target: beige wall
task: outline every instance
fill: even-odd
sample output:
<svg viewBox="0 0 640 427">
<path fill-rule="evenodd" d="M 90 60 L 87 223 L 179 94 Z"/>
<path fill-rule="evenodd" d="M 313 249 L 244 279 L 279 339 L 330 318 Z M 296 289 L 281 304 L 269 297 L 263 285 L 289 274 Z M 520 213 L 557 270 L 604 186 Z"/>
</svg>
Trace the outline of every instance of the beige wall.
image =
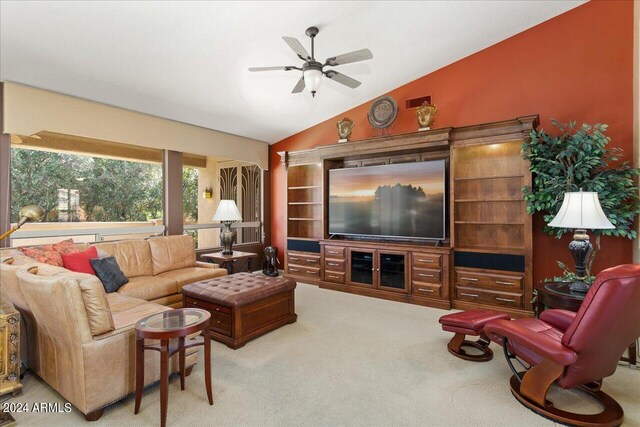
<svg viewBox="0 0 640 427">
<path fill-rule="evenodd" d="M 219 172 L 217 158 L 207 157 L 207 168 L 198 168 L 199 173 L 198 178 L 198 224 L 210 224 L 219 202 L 219 189 L 218 178 Z M 210 248 L 219 246 L 219 239 L 220 229 L 205 229 L 203 230 L 198 230 L 198 248 Z M 213 188 L 213 195 L 211 199 L 204 199 L 203 194 L 206 187 Z"/>
<path fill-rule="evenodd" d="M 634 0 L 634 85 L 634 148 L 636 167 L 640 167 L 640 0 Z M 640 263 L 640 238 L 637 238 L 634 247 L 634 263 Z M 640 235 L 640 221 L 638 221 L 638 231 Z"/>
<path fill-rule="evenodd" d="M 3 133 L 26 135 L 32 135 L 42 131 L 47 131 L 84 137 L 197 154 L 227 159 L 241 160 L 257 164 L 264 169 L 268 169 L 268 144 L 255 140 L 140 113 L 13 83 L 4 82 L 4 114 Z"/>
</svg>

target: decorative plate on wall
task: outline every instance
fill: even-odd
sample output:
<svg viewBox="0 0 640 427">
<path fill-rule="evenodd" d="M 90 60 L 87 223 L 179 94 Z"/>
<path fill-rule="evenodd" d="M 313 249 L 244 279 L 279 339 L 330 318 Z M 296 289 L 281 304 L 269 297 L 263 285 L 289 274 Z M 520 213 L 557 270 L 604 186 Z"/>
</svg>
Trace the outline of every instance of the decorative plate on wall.
<svg viewBox="0 0 640 427">
<path fill-rule="evenodd" d="M 368 113 L 368 120 L 372 126 L 378 129 L 384 129 L 390 126 L 396 118 L 398 110 L 396 101 L 391 96 L 383 96 L 374 101 Z"/>
</svg>

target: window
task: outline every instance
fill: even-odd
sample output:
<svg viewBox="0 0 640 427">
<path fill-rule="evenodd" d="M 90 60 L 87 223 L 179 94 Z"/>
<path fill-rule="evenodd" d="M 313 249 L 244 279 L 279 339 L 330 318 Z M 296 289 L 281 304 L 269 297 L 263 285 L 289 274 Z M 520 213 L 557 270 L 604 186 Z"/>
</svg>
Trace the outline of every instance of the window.
<svg viewBox="0 0 640 427">
<path fill-rule="evenodd" d="M 15 145 L 11 149 L 10 185 L 11 189 L 11 223 L 19 222 L 19 211 L 22 206 L 33 204 L 41 205 L 45 212 L 42 222 L 26 224 L 22 231 L 35 231 L 55 228 L 61 230 L 113 227 L 150 227 L 162 224 L 163 202 L 162 168 L 160 164 L 89 156 L 71 153 L 35 150 Z M 60 241 L 59 236 L 46 239 L 13 238 L 12 245 L 25 245 L 49 241 Z M 63 227 L 52 227 L 52 223 L 68 223 Z"/>
</svg>

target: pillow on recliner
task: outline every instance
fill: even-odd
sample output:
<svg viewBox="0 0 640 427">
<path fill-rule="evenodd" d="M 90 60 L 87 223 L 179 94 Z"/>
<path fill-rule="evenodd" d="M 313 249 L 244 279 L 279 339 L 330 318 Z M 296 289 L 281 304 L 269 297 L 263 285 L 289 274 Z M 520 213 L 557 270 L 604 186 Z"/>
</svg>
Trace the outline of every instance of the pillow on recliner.
<svg viewBox="0 0 640 427">
<path fill-rule="evenodd" d="M 91 259 L 90 262 L 98 277 L 102 283 L 107 293 L 111 293 L 117 291 L 118 289 L 129 281 L 120 268 L 114 256 L 110 256 L 108 257 Z"/>
</svg>

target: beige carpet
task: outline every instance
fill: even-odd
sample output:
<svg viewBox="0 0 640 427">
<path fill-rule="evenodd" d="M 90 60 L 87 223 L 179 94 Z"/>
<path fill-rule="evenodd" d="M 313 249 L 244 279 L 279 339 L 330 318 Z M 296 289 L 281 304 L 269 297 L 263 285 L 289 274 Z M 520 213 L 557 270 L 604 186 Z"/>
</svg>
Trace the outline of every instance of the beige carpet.
<svg viewBox="0 0 640 427">
<path fill-rule="evenodd" d="M 218 343 L 212 345 L 214 406 L 207 405 L 203 376 L 203 364 L 199 363 L 187 381 L 187 390 L 181 391 L 176 377 L 170 382 L 168 426 L 236 425 L 241 426 L 426 426 L 540 426 L 553 424 L 521 406 L 511 395 L 507 384 L 511 374 L 497 346 L 492 345 L 497 357 L 486 363 L 471 363 L 452 357 L 445 348 L 451 335 L 441 331 L 437 320 L 445 311 L 324 290 L 308 285 L 300 285 L 296 292 L 298 321 L 251 342 L 236 352 Z M 140 414 L 133 416 L 133 401 L 130 397 L 106 409 L 104 415 L 98 422 L 87 424 L 75 408 L 71 414 L 13 414 L 19 425 L 40 426 L 153 426 L 159 424 L 159 390 L 157 386 L 145 391 Z M 604 389 L 618 400 L 626 412 L 625 425 L 640 426 L 640 371 L 621 366 L 604 384 Z M 10 400 L 14 402 L 65 402 L 58 394 L 36 377 L 29 375 L 24 378 L 24 395 Z M 564 400 L 564 409 L 576 409 L 575 395 Z"/>
</svg>

